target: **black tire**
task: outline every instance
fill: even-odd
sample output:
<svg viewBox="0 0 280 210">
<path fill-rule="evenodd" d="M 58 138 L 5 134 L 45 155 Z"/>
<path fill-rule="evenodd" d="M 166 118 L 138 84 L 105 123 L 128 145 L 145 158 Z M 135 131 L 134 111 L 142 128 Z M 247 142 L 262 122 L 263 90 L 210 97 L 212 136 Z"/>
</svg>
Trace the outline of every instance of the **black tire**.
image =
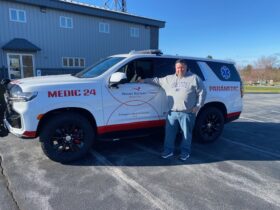
<svg viewBox="0 0 280 210">
<path fill-rule="evenodd" d="M 209 143 L 213 142 L 219 138 L 223 130 L 224 124 L 224 117 L 222 111 L 217 108 L 213 107 L 209 107 L 205 109 L 197 116 L 194 132 L 194 136 L 197 141 L 201 143 Z"/>
<path fill-rule="evenodd" d="M 81 158 L 87 154 L 91 148 L 93 142 L 95 138 L 95 133 L 90 123 L 86 118 L 79 114 L 75 113 L 66 112 L 58 115 L 54 116 L 47 120 L 39 135 L 43 152 L 53 161 L 65 163 L 73 161 Z"/>
</svg>

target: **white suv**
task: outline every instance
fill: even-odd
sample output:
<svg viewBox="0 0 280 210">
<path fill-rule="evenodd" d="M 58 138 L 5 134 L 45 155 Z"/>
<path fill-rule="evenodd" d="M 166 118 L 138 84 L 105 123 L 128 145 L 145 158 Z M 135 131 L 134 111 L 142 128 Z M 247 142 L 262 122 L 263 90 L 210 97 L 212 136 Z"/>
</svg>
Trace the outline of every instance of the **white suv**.
<svg viewBox="0 0 280 210">
<path fill-rule="evenodd" d="M 88 68 L 74 75 L 44 76 L 11 81 L 6 87 L 5 99 L 7 107 L 4 122 L 9 131 L 17 136 L 33 138 L 39 136 L 43 151 L 50 159 L 61 162 L 68 162 L 84 156 L 90 149 L 94 140 L 109 139 L 117 140 L 126 137 L 141 136 L 164 130 L 165 120 L 168 111 L 167 98 L 163 89 L 156 85 L 135 82 L 140 78 L 162 77 L 175 73 L 174 64 L 177 59 L 184 59 L 190 71 L 196 74 L 202 79 L 207 90 L 205 105 L 199 110 L 194 131 L 194 138 L 202 142 L 211 142 L 217 139 L 222 132 L 224 123 L 237 119 L 240 115 L 242 110 L 242 84 L 238 73 L 232 62 L 209 59 L 164 55 L 157 50 L 149 50 L 111 56 Z"/>
</svg>

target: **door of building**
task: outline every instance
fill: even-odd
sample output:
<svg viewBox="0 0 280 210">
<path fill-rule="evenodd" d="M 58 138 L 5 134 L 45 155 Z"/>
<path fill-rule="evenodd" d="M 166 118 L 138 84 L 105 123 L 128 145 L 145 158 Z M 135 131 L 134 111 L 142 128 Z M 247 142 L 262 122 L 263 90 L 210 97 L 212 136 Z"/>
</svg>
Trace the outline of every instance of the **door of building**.
<svg viewBox="0 0 280 210">
<path fill-rule="evenodd" d="M 33 77 L 34 75 L 34 56 L 31 54 L 14 54 L 11 53 L 7 54 L 8 66 L 9 78 L 12 79 L 17 79 L 29 77 Z"/>
</svg>

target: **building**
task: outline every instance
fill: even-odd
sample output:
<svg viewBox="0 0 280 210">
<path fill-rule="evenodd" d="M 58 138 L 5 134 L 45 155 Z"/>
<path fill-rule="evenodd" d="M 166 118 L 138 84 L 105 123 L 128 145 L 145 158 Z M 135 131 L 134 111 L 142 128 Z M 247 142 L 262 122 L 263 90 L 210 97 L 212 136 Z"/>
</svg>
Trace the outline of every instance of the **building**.
<svg viewBox="0 0 280 210">
<path fill-rule="evenodd" d="M 62 0 L 0 0 L 0 78 L 7 78 L 14 79 L 33 76 L 72 73 L 77 72 L 86 67 L 109 55 L 121 53 L 126 53 L 131 50 L 154 49 L 158 49 L 159 37 L 159 29 L 165 27 L 165 22 L 161 21 L 129 14 L 105 9 L 72 1 Z"/>
</svg>

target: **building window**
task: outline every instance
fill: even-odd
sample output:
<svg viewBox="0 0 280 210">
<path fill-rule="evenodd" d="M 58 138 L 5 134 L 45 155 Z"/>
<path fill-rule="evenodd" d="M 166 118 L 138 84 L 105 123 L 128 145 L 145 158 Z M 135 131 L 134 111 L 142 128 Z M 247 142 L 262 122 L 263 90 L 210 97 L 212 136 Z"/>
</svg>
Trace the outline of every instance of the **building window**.
<svg viewBox="0 0 280 210">
<path fill-rule="evenodd" d="M 68 65 L 68 59 L 67 58 L 63 58 L 63 67 L 67 67 Z"/>
<path fill-rule="evenodd" d="M 10 21 L 20 22 L 25 23 L 26 21 L 26 12 L 24 10 L 20 10 L 11 8 L 9 10 Z"/>
<path fill-rule="evenodd" d="M 62 66 L 65 67 L 79 67 L 77 68 L 85 67 L 85 60 L 84 58 L 68 57 L 63 57 L 62 60 Z"/>
<path fill-rule="evenodd" d="M 73 19 L 69 17 L 61 16 L 60 17 L 60 27 L 63 28 L 73 28 Z"/>
<path fill-rule="evenodd" d="M 78 61 L 80 61 L 80 66 L 85 67 L 85 59 L 82 58 Z"/>
<path fill-rule="evenodd" d="M 110 30 L 109 23 L 100 22 L 99 25 L 99 32 L 104 33 L 110 33 Z"/>
<path fill-rule="evenodd" d="M 131 37 L 135 37 L 138 38 L 139 36 L 139 28 L 131 27 L 130 30 L 130 35 Z"/>
<path fill-rule="evenodd" d="M 73 58 L 69 58 L 68 61 L 69 67 L 73 67 L 74 66 L 73 62 Z"/>
</svg>

